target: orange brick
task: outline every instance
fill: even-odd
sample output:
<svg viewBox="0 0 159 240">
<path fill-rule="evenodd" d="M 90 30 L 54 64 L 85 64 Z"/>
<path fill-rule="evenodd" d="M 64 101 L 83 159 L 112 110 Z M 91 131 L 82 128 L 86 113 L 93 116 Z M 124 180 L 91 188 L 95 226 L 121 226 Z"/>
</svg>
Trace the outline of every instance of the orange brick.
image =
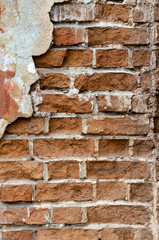
<svg viewBox="0 0 159 240">
<path fill-rule="evenodd" d="M 92 106 L 91 101 L 92 103 L 92 97 L 83 98 L 85 97 L 83 96 L 75 96 L 71 97 L 61 94 L 44 94 L 43 96 L 42 94 L 43 102 L 37 106 L 38 110 L 38 111 L 42 112 L 59 113 L 91 113 L 92 111 Z"/>
<path fill-rule="evenodd" d="M 60 89 L 69 88 L 70 84 L 70 80 L 68 76 L 64 74 L 58 73 L 48 73 L 46 74 L 41 74 L 40 79 L 40 88 L 43 90 L 50 89 L 48 90 L 55 89 Z"/>
<path fill-rule="evenodd" d="M 132 28 L 106 27 L 95 27 L 91 28 L 88 28 L 88 44 L 91 45 L 97 45 L 116 44 L 135 45 L 144 45 L 149 43 L 149 36 L 148 32 L 146 28 Z M 116 55 L 112 56 L 115 57 L 115 56 Z"/>
<path fill-rule="evenodd" d="M 33 118 L 26 119 L 22 118 L 17 120 L 13 123 L 7 127 L 6 132 L 6 133 L 11 134 L 15 134 L 19 135 L 26 134 L 37 134 L 35 135 L 42 134 L 44 131 L 44 119 L 40 118 L 32 117 Z"/>
<path fill-rule="evenodd" d="M 105 50 L 96 50 L 96 64 L 97 68 L 101 68 L 118 67 L 124 67 L 128 66 L 128 51 L 124 49 L 125 50 L 119 49 L 111 49 L 107 50 L 103 49 Z"/>
<path fill-rule="evenodd" d="M 110 91 L 114 90 L 125 91 L 132 91 L 136 89 L 137 87 L 137 81 L 134 75 L 125 73 L 95 73 L 91 75 L 86 74 L 86 75 L 81 74 L 75 78 L 75 87 L 81 91 Z"/>
<path fill-rule="evenodd" d="M 123 162 L 115 161 L 89 161 L 91 162 L 87 162 L 87 178 L 94 179 L 147 179 L 149 175 L 149 173 L 148 164 L 145 162 L 135 162 L 121 161 Z"/>
<path fill-rule="evenodd" d="M 150 218 L 149 214 L 149 210 L 143 206 L 127 206 L 117 205 L 115 206 L 105 206 L 89 207 L 88 210 L 88 222 L 91 223 L 108 223 L 135 224 L 145 224 L 149 222 Z"/>
<path fill-rule="evenodd" d="M 134 51 L 133 52 L 133 64 L 135 67 L 150 66 L 151 52 L 148 50 L 136 50 Z"/>
<path fill-rule="evenodd" d="M 19 240 L 17 239 L 22 240 L 20 239 L 25 240 L 33 240 L 33 232 L 28 230 L 23 230 L 25 231 L 14 231 L 2 232 L 2 240 Z"/>
<path fill-rule="evenodd" d="M 87 133 L 91 134 L 110 135 L 144 135 L 149 133 L 149 119 L 147 118 L 139 118 L 122 117 L 124 118 L 118 117 L 112 117 L 114 118 L 107 117 L 109 118 L 90 119 L 87 120 Z"/>
<path fill-rule="evenodd" d="M 125 183 L 116 182 L 98 182 L 96 188 L 96 199 L 99 200 L 106 200 L 113 201 L 120 200 L 124 200 L 126 196 L 126 187 Z"/>
<path fill-rule="evenodd" d="M 133 148 L 134 154 L 133 154 L 134 156 L 145 157 L 152 157 L 152 152 L 154 148 L 155 147 L 153 142 L 150 140 L 135 140 Z"/>
<path fill-rule="evenodd" d="M 69 178 L 75 179 L 79 178 L 79 166 L 78 162 L 72 161 L 58 161 L 54 162 L 49 162 L 48 168 L 49 174 L 49 179 L 71 179 Z"/>
<path fill-rule="evenodd" d="M 152 184 L 146 183 L 135 183 L 130 185 L 130 200 L 137 201 L 143 201 L 141 202 L 147 201 L 151 201 L 152 199 L 152 195 L 153 189 Z"/>
<path fill-rule="evenodd" d="M 37 202 L 51 201 L 55 202 L 60 201 L 85 201 L 92 200 L 93 196 L 93 188 L 91 183 L 77 183 L 74 182 L 70 183 L 40 183 L 36 185 L 35 197 Z"/>
<path fill-rule="evenodd" d="M 20 139 L 22 140 L 0 140 L 0 158 L 20 158 L 29 157 L 30 153 L 29 155 L 29 145 L 28 140 L 24 140 Z"/>
<path fill-rule="evenodd" d="M 52 118 L 51 120 L 50 118 L 50 124 L 49 131 L 50 133 L 61 134 L 59 133 L 66 134 L 81 134 L 82 132 L 82 118 Z"/>
<path fill-rule="evenodd" d="M 76 28 L 69 28 L 64 27 L 60 28 L 55 28 L 53 32 L 53 38 L 55 45 L 76 45 L 82 43 L 84 39 L 84 33 L 82 29 Z"/>
<path fill-rule="evenodd" d="M 101 239 L 104 240 L 117 240 L 115 239 L 124 240 L 126 239 L 133 240 L 135 239 L 135 229 L 129 228 L 106 228 L 102 230 Z"/>
<path fill-rule="evenodd" d="M 80 224 L 82 220 L 82 215 L 81 208 L 75 207 L 61 207 L 59 208 L 53 208 L 53 223 L 58 224 Z"/>
<path fill-rule="evenodd" d="M 37 139 L 35 140 L 34 141 L 34 154 L 35 156 L 52 157 L 87 157 L 94 156 L 95 147 L 94 140 L 78 139 Z"/>
<path fill-rule="evenodd" d="M 43 178 L 43 163 L 38 162 L 24 161 L 3 161 L 5 162 L 0 162 L 0 180 L 19 179 L 31 179 L 38 180 Z"/>
<path fill-rule="evenodd" d="M 1 196 L 2 202 L 10 202 L 27 201 L 32 201 L 32 186 L 30 185 L 3 185 L 1 191 Z"/>
</svg>

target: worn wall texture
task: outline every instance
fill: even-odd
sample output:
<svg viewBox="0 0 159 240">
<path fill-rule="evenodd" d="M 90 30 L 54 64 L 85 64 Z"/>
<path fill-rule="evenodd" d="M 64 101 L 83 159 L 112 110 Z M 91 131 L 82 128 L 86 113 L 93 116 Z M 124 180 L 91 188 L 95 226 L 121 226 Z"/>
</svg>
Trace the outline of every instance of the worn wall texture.
<svg viewBox="0 0 159 240">
<path fill-rule="evenodd" d="M 34 111 L 33 117 L 26 119 L 21 118 L 7 127 L 4 137 L 0 140 L 0 184 L 1 188 L 0 221 L 1 232 L 0 239 L 7 240 L 158 240 L 159 206 L 159 169 L 158 152 L 159 130 L 159 94 L 159 5 L 158 1 L 149 0 L 104 1 L 78 0 L 66 1 L 54 4 L 50 13 L 51 20 L 54 24 L 53 39 L 50 50 L 44 55 L 33 58 L 40 78 L 31 88 L 31 94 Z M 48 29 L 45 27 L 45 33 L 40 42 L 42 42 L 47 34 Z M 42 1 L 40 5 L 44 8 L 47 1 Z M 40 15 L 35 9 L 35 13 L 39 19 Z"/>
</svg>

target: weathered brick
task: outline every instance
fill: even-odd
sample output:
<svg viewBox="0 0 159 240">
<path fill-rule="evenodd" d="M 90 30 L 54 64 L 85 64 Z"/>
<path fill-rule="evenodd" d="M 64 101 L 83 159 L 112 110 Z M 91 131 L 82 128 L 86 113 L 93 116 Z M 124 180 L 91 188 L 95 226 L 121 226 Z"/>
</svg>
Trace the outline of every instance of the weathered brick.
<svg viewBox="0 0 159 240">
<path fill-rule="evenodd" d="M 94 140 L 78 139 L 38 139 L 34 140 L 34 154 L 35 156 L 48 157 L 87 157 L 94 156 L 95 147 Z"/>
<path fill-rule="evenodd" d="M 152 152 L 154 148 L 155 147 L 153 142 L 150 140 L 135 140 L 133 148 L 133 154 L 134 156 L 143 157 L 152 157 Z"/>
<path fill-rule="evenodd" d="M 26 230 L 22 231 L 12 231 L 4 232 L 0 233 L 2 234 L 2 240 L 22 240 L 20 239 L 25 240 L 33 240 L 33 232 L 29 230 Z"/>
<path fill-rule="evenodd" d="M 27 201 L 32 201 L 32 186 L 30 185 L 3 185 L 1 189 L 1 198 L 2 202 L 14 202 L 25 201 L 29 202 Z"/>
<path fill-rule="evenodd" d="M 137 81 L 134 75 L 129 74 L 125 73 L 95 73 L 91 75 L 85 74 L 87 75 L 80 75 L 75 78 L 75 87 L 81 91 L 104 91 L 108 90 L 131 91 L 135 90 L 137 87 Z"/>
<path fill-rule="evenodd" d="M 69 4 L 64 4 L 60 5 L 58 4 L 54 5 L 50 13 L 51 19 L 54 22 L 65 22 L 63 21 L 70 22 L 77 22 L 75 21 L 81 22 L 86 21 L 91 21 L 95 19 L 95 9 L 94 4 L 90 5 L 92 4 L 86 5 L 88 4 L 76 4 L 73 3 Z"/>
<path fill-rule="evenodd" d="M 158 72 L 154 74 L 155 84 L 156 89 L 158 92 L 159 88 L 159 73 Z"/>
<path fill-rule="evenodd" d="M 105 206 L 89 207 L 88 210 L 88 222 L 91 223 L 108 223 L 135 224 L 145 224 L 149 222 L 150 218 L 148 209 L 143 206 L 126 206 L 119 205 L 115 206 Z"/>
<path fill-rule="evenodd" d="M 148 134 L 149 130 L 149 120 L 148 118 L 140 117 L 140 119 L 136 118 L 126 117 L 115 117 L 111 118 L 107 117 L 107 118 L 92 119 L 88 119 L 87 122 L 87 133 L 92 134 L 97 134 L 106 135 L 104 134 L 111 135 L 144 135 Z"/>
<path fill-rule="evenodd" d="M 104 156 L 119 157 L 128 156 L 129 154 L 129 140 L 117 139 L 100 139 L 99 142 L 99 156 Z"/>
<path fill-rule="evenodd" d="M 146 89 L 152 88 L 151 87 L 151 77 L 152 79 L 151 73 L 147 72 L 143 73 L 141 75 L 141 88 Z"/>
<path fill-rule="evenodd" d="M 50 123 L 49 132 L 51 133 L 58 134 L 62 133 L 63 134 L 81 134 L 82 132 L 82 118 L 52 118 L 51 120 L 50 118 Z"/>
<path fill-rule="evenodd" d="M 34 57 L 35 66 L 38 68 L 43 68 L 62 67 L 91 67 L 92 65 L 92 56 L 93 54 L 91 50 L 83 50 L 57 49 L 50 49 L 44 54 L 40 56 L 36 57 Z"/>
<path fill-rule="evenodd" d="M 159 50 L 157 50 L 155 51 L 156 57 L 156 66 L 158 69 L 159 65 Z"/>
<path fill-rule="evenodd" d="M 66 58 L 67 51 L 66 49 L 58 50 L 59 49 L 55 49 L 53 50 L 49 50 L 44 54 L 40 56 L 36 57 L 34 57 L 35 66 L 38 68 L 47 68 L 58 67 L 62 66 L 65 56 Z"/>
<path fill-rule="evenodd" d="M 93 196 L 93 188 L 91 183 L 77 183 L 74 182 L 70 183 L 40 183 L 36 185 L 35 197 L 36 201 L 40 202 L 49 201 L 54 201 L 52 202 L 59 201 L 85 201 L 92 200 Z"/>
<path fill-rule="evenodd" d="M 148 6 L 136 6 L 138 7 L 134 9 L 132 13 L 133 21 L 133 22 L 138 23 L 144 23 L 148 21 L 149 19 L 149 17 L 147 13 L 148 9 L 147 10 Z"/>
<path fill-rule="evenodd" d="M 116 161 L 89 161 L 91 162 L 87 162 L 87 177 L 93 179 L 138 179 L 144 179 L 148 178 L 149 173 L 148 164 L 145 162 L 132 162 L 124 161 L 120 162 Z"/>
<path fill-rule="evenodd" d="M 0 140 L 0 158 L 20 158 L 29 157 L 30 153 L 29 155 L 29 145 L 28 140 L 24 140 L 20 139 L 22 140 Z"/>
<path fill-rule="evenodd" d="M 57 45 L 65 45 L 63 46 L 72 45 L 76 45 L 82 43 L 84 40 L 84 33 L 83 29 L 77 28 L 69 28 L 64 27 L 60 28 L 55 28 L 53 32 L 53 36 L 54 44 Z"/>
<path fill-rule="evenodd" d="M 32 117 L 28 119 L 26 119 L 22 118 L 17 120 L 13 123 L 7 127 L 6 132 L 8 134 L 15 134 L 19 135 L 26 134 L 37 134 L 35 135 L 42 134 L 44 131 L 44 119 L 40 118 Z"/>
<path fill-rule="evenodd" d="M 156 3 L 154 7 L 154 21 L 159 21 L 159 3 Z"/>
<path fill-rule="evenodd" d="M 135 234 L 135 229 L 129 228 L 105 228 L 102 230 L 101 239 L 102 240 L 124 240 L 128 239 L 130 240 L 134 240 Z"/>
<path fill-rule="evenodd" d="M 96 16 L 100 21 L 113 22 L 128 22 L 129 16 L 129 7 L 126 5 L 107 4 L 99 4 L 97 7 L 97 11 L 98 9 Z"/>
<path fill-rule="evenodd" d="M 130 200 L 137 201 L 143 201 L 141 202 L 147 201 L 151 201 L 152 199 L 152 190 L 153 192 L 152 184 L 146 183 L 135 183 L 130 185 Z"/>
<path fill-rule="evenodd" d="M 71 179 L 69 178 L 75 179 L 79 178 L 79 166 L 78 162 L 72 161 L 57 161 L 55 162 L 49 162 L 48 169 L 49 179 Z"/>
<path fill-rule="evenodd" d="M 82 220 L 82 211 L 80 207 L 61 207 L 57 208 L 53 208 L 53 223 L 58 224 L 80 224 Z"/>
<path fill-rule="evenodd" d="M 64 74 L 58 73 L 48 73 L 46 74 L 41 74 L 40 79 L 40 88 L 43 90 L 50 89 L 48 90 L 55 89 L 62 89 L 69 88 L 70 84 L 70 80 L 68 76 Z"/>
<path fill-rule="evenodd" d="M 146 28 L 133 28 L 105 27 L 91 27 L 93 28 L 88 28 L 88 44 L 91 45 L 97 45 L 116 44 L 135 45 L 144 45 L 149 43 L 149 36 L 148 32 Z"/>
<path fill-rule="evenodd" d="M 159 44 L 159 24 L 156 24 L 154 28 L 154 44 Z"/>
<path fill-rule="evenodd" d="M 155 133 L 159 133 L 159 117 L 155 117 L 154 121 Z"/>
<path fill-rule="evenodd" d="M 98 182 L 96 188 L 96 199 L 99 200 L 106 200 L 113 201 L 120 200 L 124 200 L 126 196 L 126 187 L 125 183 L 116 182 Z"/>
<path fill-rule="evenodd" d="M 47 224 L 49 222 L 48 217 L 49 217 L 49 213 L 48 209 L 29 208 L 29 209 L 25 207 L 6 207 L 8 208 L 2 207 L 0 210 L 0 224 L 5 225 L 22 225 L 26 224 L 31 225 Z M 29 215 L 28 213 L 29 210 Z"/>
<path fill-rule="evenodd" d="M 134 67 L 150 66 L 151 54 L 152 53 L 148 50 L 137 50 L 133 51 L 133 63 Z"/>
<path fill-rule="evenodd" d="M 42 112 L 59 113 L 63 112 L 64 113 L 91 113 L 92 111 L 92 97 L 76 96 L 69 96 L 61 94 L 44 94 L 43 96 L 42 94 L 43 102 L 37 106 L 38 110 L 38 111 Z"/>
<path fill-rule="evenodd" d="M 44 178 L 43 177 L 43 163 L 38 162 L 24 161 L 25 162 L 19 161 L 2 161 L 4 162 L 0 162 L 0 180 L 18 179 L 32 179 L 36 180 Z"/>
<path fill-rule="evenodd" d="M 99 95 L 97 98 L 98 103 L 98 107 L 99 111 L 106 112 L 126 112 L 130 110 L 131 108 L 131 96 L 127 95 Z"/>
<path fill-rule="evenodd" d="M 128 50 L 122 49 L 111 49 L 105 50 L 106 49 L 102 50 L 96 50 L 96 64 L 97 68 L 101 68 L 118 67 L 127 67 L 128 65 Z"/>
<path fill-rule="evenodd" d="M 159 181 L 159 162 L 157 162 L 156 165 L 156 180 Z"/>
<path fill-rule="evenodd" d="M 88 239 L 94 240 L 98 240 L 99 234 L 98 230 L 79 229 L 73 229 L 70 228 L 66 229 L 48 229 L 38 230 L 37 235 L 37 240 L 54 240 L 58 239 L 63 240 L 67 239 L 76 240 L 90 240 Z"/>
<path fill-rule="evenodd" d="M 154 102 L 151 103 L 152 99 L 150 96 L 151 95 L 146 95 L 146 94 L 144 95 L 137 95 L 133 96 L 132 101 L 132 112 L 141 113 L 147 113 L 152 111 L 153 104 Z"/>
</svg>

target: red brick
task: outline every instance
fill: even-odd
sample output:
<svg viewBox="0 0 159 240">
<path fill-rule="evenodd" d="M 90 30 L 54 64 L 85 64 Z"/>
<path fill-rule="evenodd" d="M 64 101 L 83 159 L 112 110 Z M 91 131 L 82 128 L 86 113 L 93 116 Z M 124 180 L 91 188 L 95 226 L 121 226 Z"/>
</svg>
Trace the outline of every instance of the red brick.
<svg viewBox="0 0 159 240">
<path fill-rule="evenodd" d="M 49 201 L 57 202 L 58 201 L 85 201 L 92 200 L 93 196 L 93 188 L 91 183 L 78 183 L 72 182 L 70 183 L 40 183 L 36 185 L 35 197 L 36 201 L 40 202 Z"/>
<path fill-rule="evenodd" d="M 58 4 L 55 4 L 51 11 L 50 15 L 53 22 L 76 22 L 76 21 L 80 22 L 87 21 L 85 22 L 94 20 L 95 16 L 95 9 L 94 4 L 90 5 L 91 4 L 73 4 L 75 3 L 65 4 L 63 3 L 62 5 Z"/>
<path fill-rule="evenodd" d="M 96 199 L 99 200 L 106 200 L 113 201 L 120 200 L 124 200 L 126 196 L 126 187 L 125 183 L 116 182 L 98 182 L 96 188 Z"/>
<path fill-rule="evenodd" d="M 146 28 L 125 28 L 113 27 L 91 27 L 93 28 L 88 28 L 88 44 L 91 45 L 97 45 L 116 44 L 135 45 L 144 45 L 149 43 L 149 36 L 148 32 Z"/>
<path fill-rule="evenodd" d="M 126 112 L 130 110 L 131 108 L 131 97 L 127 95 L 99 95 L 97 98 L 98 103 L 98 107 L 99 111 L 104 112 Z"/>
<path fill-rule="evenodd" d="M 80 224 L 82 220 L 82 215 L 81 208 L 77 207 L 61 207 L 59 208 L 53 208 L 53 223 L 58 224 Z"/>
<path fill-rule="evenodd" d="M 137 201 L 143 201 L 141 202 L 147 201 L 151 201 L 152 199 L 152 195 L 153 189 L 152 184 L 146 183 L 135 183 L 130 185 L 130 200 Z"/>
<path fill-rule="evenodd" d="M 156 180 L 159 181 L 159 162 L 157 162 L 156 165 Z"/>
<path fill-rule="evenodd" d="M 35 66 L 38 68 L 47 68 L 58 67 L 62 66 L 65 56 L 66 58 L 67 50 L 65 49 L 60 50 L 62 49 L 59 50 L 55 49 L 53 50 L 49 50 L 44 54 L 40 56 L 36 57 L 34 57 Z"/>
<path fill-rule="evenodd" d="M 48 90 L 55 89 L 60 89 L 69 88 L 70 84 L 70 80 L 68 76 L 64 74 L 58 73 L 48 73 L 46 74 L 41 74 L 40 79 L 40 88 L 43 90 L 50 89 Z"/>
<path fill-rule="evenodd" d="M 49 179 L 71 179 L 69 178 L 75 179 L 79 178 L 79 166 L 78 162 L 72 161 L 58 161 L 54 162 L 49 162 L 48 168 L 49 174 Z"/>
<path fill-rule="evenodd" d="M 1 191 L 1 196 L 2 202 L 11 202 L 28 201 L 32 201 L 32 186 L 30 185 L 3 185 Z"/>
<path fill-rule="evenodd" d="M 28 209 L 27 207 L 2 207 L 0 210 L 0 224 L 5 225 L 21 225 L 28 224 L 33 225 L 31 224 L 37 225 L 42 224 L 46 224 L 50 221 L 48 221 L 49 213 L 48 209 L 42 209 L 32 208 Z M 28 215 L 28 211 L 29 209 L 29 213 Z"/>
<path fill-rule="evenodd" d="M 102 230 L 101 239 L 102 240 L 127 240 L 125 239 L 130 240 L 134 240 L 135 234 L 135 229 L 129 228 L 106 228 Z"/>
<path fill-rule="evenodd" d="M 109 4 L 99 4 L 98 6 L 98 10 L 96 18 L 97 17 L 100 21 L 113 22 L 128 22 L 129 16 L 129 9 L 127 5 L 123 5 Z"/>
<path fill-rule="evenodd" d="M 129 154 L 129 140 L 115 139 L 100 139 L 99 142 L 99 156 L 104 156 L 119 157 L 128 156 Z"/>
<path fill-rule="evenodd" d="M 152 78 L 151 73 L 147 72 L 143 73 L 141 75 L 141 88 L 146 89 L 152 88 L 151 87 L 151 76 Z"/>
<path fill-rule="evenodd" d="M 3 161 L 5 162 L 0 162 L 0 180 L 18 179 L 32 179 L 36 180 L 44 178 L 43 177 L 43 163 L 38 162 L 24 161 Z"/>
<path fill-rule="evenodd" d="M 148 134 L 149 130 L 149 122 L 148 118 L 142 118 L 140 117 L 139 119 L 135 118 L 125 117 L 114 117 L 112 118 L 106 118 L 92 119 L 88 119 L 87 122 L 87 133 L 92 134 L 97 134 L 106 135 L 104 134 L 111 135 L 143 135 Z"/>
<path fill-rule="evenodd" d="M 156 66 L 158 69 L 159 65 L 159 50 L 157 50 L 155 51 L 156 55 Z"/>
<path fill-rule="evenodd" d="M 87 177 L 91 179 L 143 179 L 148 178 L 149 174 L 148 164 L 145 162 L 135 162 L 121 161 L 123 162 L 115 161 L 89 161 L 91 162 L 87 162 Z"/>
<path fill-rule="evenodd" d="M 142 206 L 127 206 L 118 205 L 114 206 L 107 206 L 89 207 L 88 210 L 88 222 L 91 223 L 104 223 L 131 224 L 145 224 L 149 222 L 150 218 L 148 209 Z"/>
<path fill-rule="evenodd" d="M 42 112 L 59 113 L 91 113 L 92 111 L 92 103 L 91 105 L 92 99 L 93 98 L 88 96 L 87 98 L 83 96 L 72 96 L 72 97 L 61 94 L 44 94 L 43 96 L 42 94 L 43 102 L 37 106 L 38 110 L 38 111 Z"/>
<path fill-rule="evenodd" d="M 133 154 L 134 156 L 143 157 L 152 157 L 152 152 L 154 148 L 155 147 L 153 142 L 150 140 L 135 140 L 133 148 L 134 154 Z"/>
<path fill-rule="evenodd" d="M 0 140 L 0 158 L 22 158 L 29 157 L 30 153 L 29 155 L 29 145 L 28 140 L 24 140 L 20 139 L 22 140 Z"/>
<path fill-rule="evenodd" d="M 154 100 L 151 99 L 153 98 L 149 95 L 145 95 L 147 94 L 143 95 L 139 95 L 133 96 L 132 101 L 132 110 L 131 110 L 132 112 L 141 113 L 147 113 L 152 111 L 153 103 L 154 105 Z"/>
<path fill-rule="evenodd" d="M 50 120 L 50 124 L 49 131 L 50 133 L 59 134 L 81 134 L 82 132 L 82 118 L 53 118 L 51 119 Z"/>
<path fill-rule="evenodd" d="M 155 117 L 154 121 L 155 133 L 159 133 L 159 117 Z"/>
<path fill-rule="evenodd" d="M 152 53 L 148 50 L 137 50 L 133 51 L 133 63 L 134 67 L 150 66 L 151 54 Z"/>
<path fill-rule="evenodd" d="M 90 50 L 76 50 L 58 49 L 50 49 L 44 54 L 38 57 L 34 57 L 35 65 L 38 68 L 44 68 L 63 67 L 91 67 L 92 65 L 93 52 Z"/>
<path fill-rule="evenodd" d="M 96 64 L 97 68 L 101 68 L 118 67 L 124 67 L 128 66 L 128 51 L 124 49 L 110 49 L 106 50 L 96 50 Z"/>
<path fill-rule="evenodd" d="M 95 146 L 94 147 L 94 142 L 93 140 L 79 139 L 38 139 L 34 140 L 34 154 L 35 156 L 48 157 L 87 157 L 94 156 Z"/>
<path fill-rule="evenodd" d="M 6 132 L 8 134 L 15 134 L 19 135 L 26 134 L 37 134 L 35 135 L 42 134 L 44 131 L 44 119 L 40 118 L 33 117 L 28 119 L 21 118 L 17 120 L 13 123 L 7 127 Z"/>
<path fill-rule="evenodd" d="M 78 28 L 69 28 L 63 27 L 61 28 L 55 28 L 53 32 L 54 42 L 55 45 L 65 45 L 63 46 L 72 45 L 76 45 L 82 43 L 84 40 L 84 33 L 82 29 Z"/>
<path fill-rule="evenodd" d="M 14 231 L 2 232 L 2 240 L 33 240 L 33 232 L 29 230 L 25 230 L 23 231 Z"/>
<path fill-rule="evenodd" d="M 137 81 L 134 75 L 129 74 L 125 73 L 95 73 L 91 75 L 85 74 L 87 75 L 80 75 L 75 78 L 75 87 L 81 91 L 104 91 L 108 90 L 131 91 L 136 89 L 137 87 Z"/>
<path fill-rule="evenodd" d="M 154 7 L 154 21 L 159 21 L 159 3 L 156 3 Z"/>
<path fill-rule="evenodd" d="M 153 238 L 153 237 L 152 233 L 150 229 L 145 229 L 147 228 L 143 229 L 138 229 L 136 232 L 136 239 L 134 240 L 152 240 Z"/>
</svg>

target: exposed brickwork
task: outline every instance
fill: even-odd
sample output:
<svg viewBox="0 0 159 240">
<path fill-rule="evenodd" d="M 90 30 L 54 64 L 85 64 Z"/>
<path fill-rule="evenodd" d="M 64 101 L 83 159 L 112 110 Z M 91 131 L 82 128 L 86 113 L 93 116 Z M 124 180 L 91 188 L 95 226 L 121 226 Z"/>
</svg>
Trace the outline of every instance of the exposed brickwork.
<svg viewBox="0 0 159 240">
<path fill-rule="evenodd" d="M 31 92 L 34 114 L 32 118 L 26 119 L 21 118 L 7 127 L 4 137 L 0 142 L 0 218 L 1 232 L 0 239 L 5 240 L 136 240 L 158 240 L 159 204 L 159 164 L 158 157 L 159 125 L 159 36 L 159 5 L 158 1 L 137 1 L 129 0 L 98 2 L 100 1 L 73 1 L 65 0 L 54 4 L 50 14 L 51 20 L 54 24 L 53 41 L 48 51 L 43 55 L 34 59 L 39 75 L 39 79 L 32 87 Z"/>
</svg>

